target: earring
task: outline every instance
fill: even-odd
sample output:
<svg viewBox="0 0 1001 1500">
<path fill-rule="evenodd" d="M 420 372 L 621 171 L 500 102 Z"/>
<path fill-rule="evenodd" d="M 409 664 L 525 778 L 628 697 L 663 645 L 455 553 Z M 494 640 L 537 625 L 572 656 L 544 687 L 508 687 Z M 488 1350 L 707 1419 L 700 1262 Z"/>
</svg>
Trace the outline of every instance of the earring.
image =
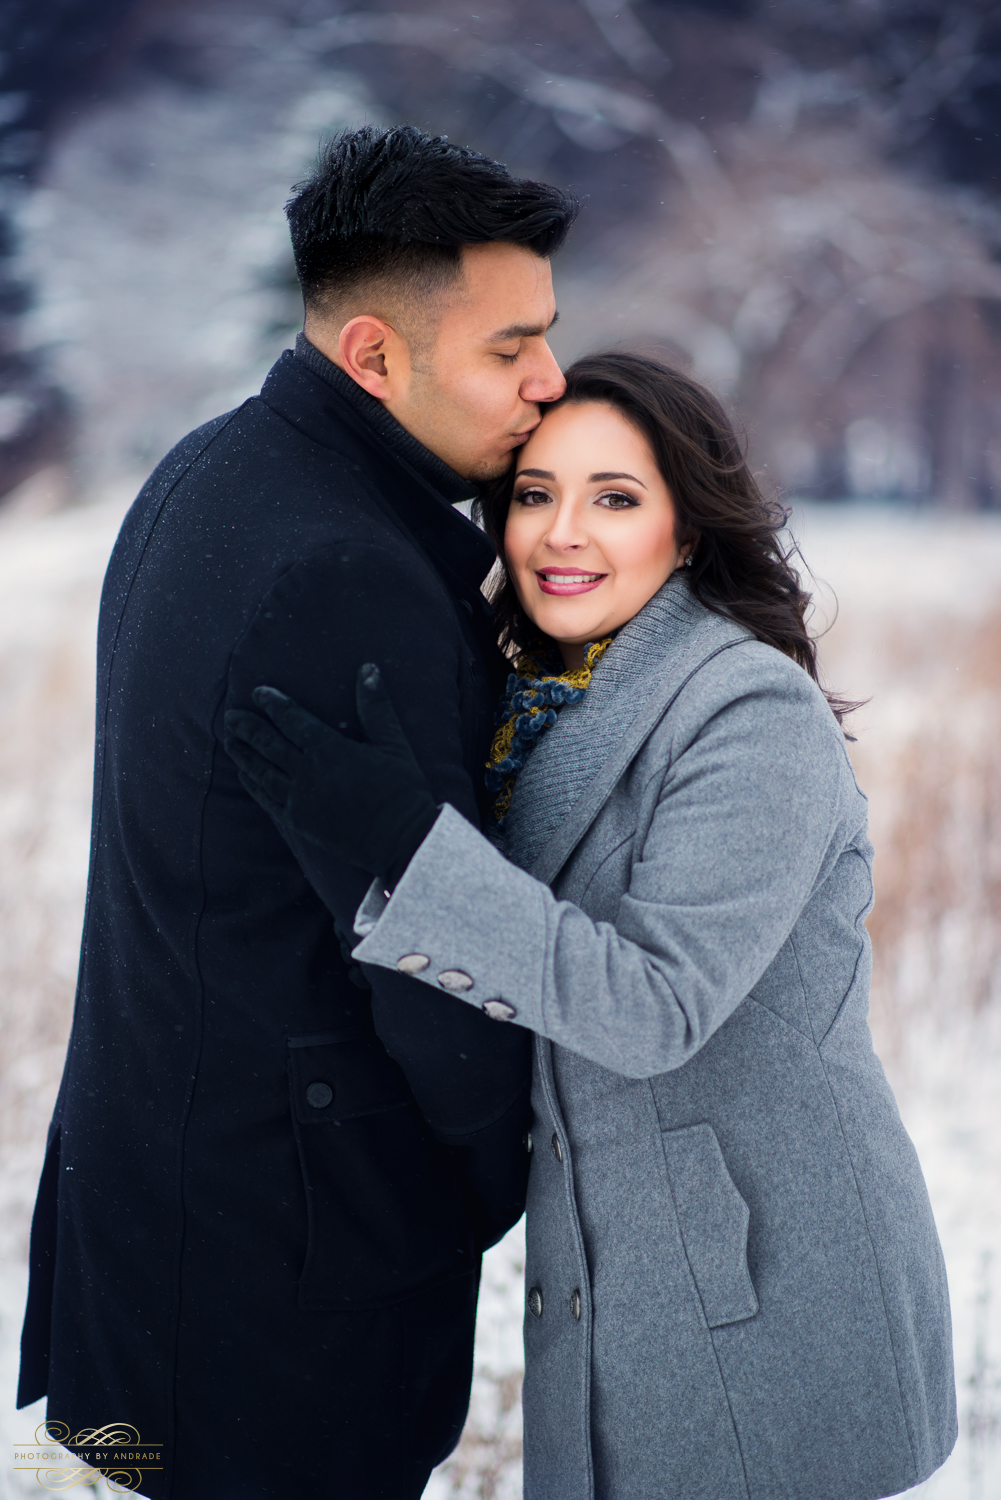
<svg viewBox="0 0 1001 1500">
<path fill-rule="evenodd" d="M 684 563 L 684 567 L 691 567 L 693 562 L 692 554 L 690 554 L 685 558 Z"/>
</svg>

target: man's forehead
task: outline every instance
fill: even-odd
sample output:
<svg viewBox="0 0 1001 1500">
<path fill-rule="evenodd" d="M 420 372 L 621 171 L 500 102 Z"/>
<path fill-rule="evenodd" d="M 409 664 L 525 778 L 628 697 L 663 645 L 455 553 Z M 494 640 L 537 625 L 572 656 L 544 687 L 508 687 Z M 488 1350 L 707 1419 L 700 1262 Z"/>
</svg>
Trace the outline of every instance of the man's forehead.
<svg viewBox="0 0 1001 1500">
<path fill-rule="evenodd" d="M 492 327 L 517 323 L 535 323 L 550 316 L 553 303 L 552 274 L 549 260 L 536 255 L 527 247 L 506 242 L 463 246 L 461 284 L 465 300 L 473 302 L 489 300 L 494 312 Z"/>
<path fill-rule="evenodd" d="M 536 256 L 525 247 L 503 242 L 464 247 L 463 274 L 457 287 L 440 311 L 440 333 L 449 328 L 451 337 L 460 337 L 484 349 L 526 338 L 543 337 L 557 317 L 549 261 Z"/>
</svg>

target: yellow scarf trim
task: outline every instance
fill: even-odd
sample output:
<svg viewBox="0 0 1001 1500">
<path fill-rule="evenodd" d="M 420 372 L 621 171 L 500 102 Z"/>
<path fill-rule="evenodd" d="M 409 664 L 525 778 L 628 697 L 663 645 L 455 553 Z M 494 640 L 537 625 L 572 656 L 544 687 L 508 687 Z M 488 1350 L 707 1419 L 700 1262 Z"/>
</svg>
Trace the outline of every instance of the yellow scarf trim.
<svg viewBox="0 0 1001 1500">
<path fill-rule="evenodd" d="M 556 722 L 556 709 L 566 703 L 579 702 L 590 684 L 592 673 L 613 639 L 609 636 L 586 647 L 584 667 L 560 673 L 546 672 L 545 654 L 531 651 L 520 654 L 516 659 L 497 718 L 498 727 L 493 740 L 487 764 L 486 783 L 488 790 L 498 792 L 493 809 L 495 817 L 501 823 L 509 810 L 516 777 L 544 730 Z"/>
</svg>

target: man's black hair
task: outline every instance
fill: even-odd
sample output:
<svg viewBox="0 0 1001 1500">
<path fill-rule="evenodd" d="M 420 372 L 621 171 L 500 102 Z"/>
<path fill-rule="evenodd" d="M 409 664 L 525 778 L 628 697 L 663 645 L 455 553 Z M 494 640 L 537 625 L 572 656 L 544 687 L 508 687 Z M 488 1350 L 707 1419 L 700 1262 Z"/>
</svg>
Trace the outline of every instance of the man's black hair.
<svg viewBox="0 0 1001 1500">
<path fill-rule="evenodd" d="M 307 305 L 332 300 L 364 282 L 384 278 L 400 279 L 413 294 L 430 293 L 457 279 L 463 245 L 503 241 L 523 245 L 542 258 L 559 249 L 577 213 L 577 202 L 571 195 L 547 184 L 512 177 L 504 166 L 472 150 L 409 126 L 383 131 L 367 126 L 326 142 L 311 176 L 296 186 L 286 208 L 297 272 Z"/>
</svg>

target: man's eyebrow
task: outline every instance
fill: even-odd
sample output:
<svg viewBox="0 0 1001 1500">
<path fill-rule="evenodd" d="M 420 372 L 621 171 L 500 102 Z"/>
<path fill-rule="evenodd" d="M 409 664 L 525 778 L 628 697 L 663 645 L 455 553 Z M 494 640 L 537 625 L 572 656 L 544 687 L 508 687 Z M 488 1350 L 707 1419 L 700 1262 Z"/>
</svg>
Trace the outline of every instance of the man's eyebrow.
<svg viewBox="0 0 1001 1500">
<path fill-rule="evenodd" d="M 549 471 L 531 468 L 526 468 L 518 471 L 514 478 L 526 476 L 555 482 L 555 474 Z"/>
<path fill-rule="evenodd" d="M 637 484 L 643 488 L 647 487 L 637 478 L 627 473 L 611 472 L 597 472 L 588 476 L 588 483 L 601 483 L 618 480 L 629 480 Z"/>
<path fill-rule="evenodd" d="M 484 340 L 489 343 L 509 341 L 516 338 L 538 337 L 543 335 L 557 322 L 559 315 L 557 310 L 548 325 L 534 324 L 514 324 L 493 333 Z"/>
</svg>

